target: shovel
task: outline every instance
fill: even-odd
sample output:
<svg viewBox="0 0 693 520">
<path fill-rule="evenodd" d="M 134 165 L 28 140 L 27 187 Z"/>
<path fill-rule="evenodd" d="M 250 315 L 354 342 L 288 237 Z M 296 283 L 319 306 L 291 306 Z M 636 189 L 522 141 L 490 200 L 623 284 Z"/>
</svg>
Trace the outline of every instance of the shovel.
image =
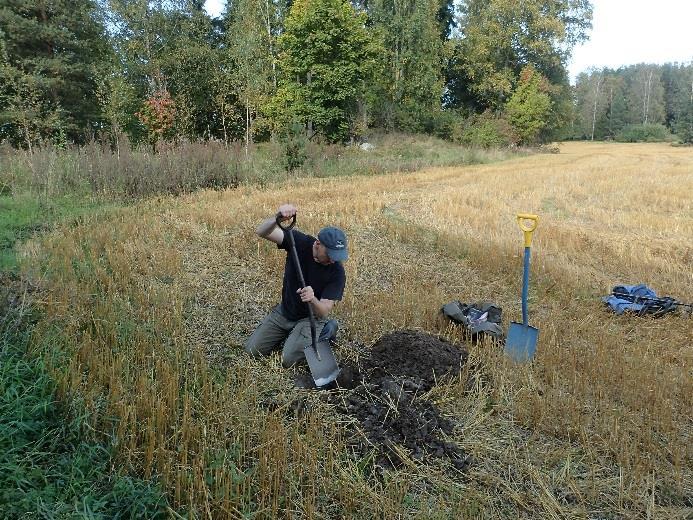
<svg viewBox="0 0 693 520">
<path fill-rule="evenodd" d="M 317 387 L 321 387 L 330 383 L 336 379 L 340 372 L 340 370 L 331 348 L 329 339 L 317 341 L 316 327 L 314 313 L 311 305 L 307 303 L 309 314 L 311 333 L 311 344 L 304 347 L 304 354 L 308 363 L 311 375 Z M 282 215 L 278 214 L 276 218 L 277 225 L 288 234 L 291 250 L 292 259 L 297 271 L 301 287 L 306 287 L 306 283 L 302 271 L 297 253 L 292 228 L 295 226 L 296 220 L 295 214 L 287 226 L 282 225 Z"/>
<path fill-rule="evenodd" d="M 530 252 L 532 234 L 536 227 L 538 220 L 538 216 L 530 214 L 517 214 L 518 223 L 524 234 L 524 260 L 523 277 L 522 300 L 522 323 L 512 322 L 509 327 L 505 348 L 506 354 L 516 362 L 525 362 L 531 360 L 535 354 L 539 329 L 528 325 L 528 319 L 527 304 L 529 280 Z M 525 223 L 530 220 L 529 224 Z"/>
</svg>

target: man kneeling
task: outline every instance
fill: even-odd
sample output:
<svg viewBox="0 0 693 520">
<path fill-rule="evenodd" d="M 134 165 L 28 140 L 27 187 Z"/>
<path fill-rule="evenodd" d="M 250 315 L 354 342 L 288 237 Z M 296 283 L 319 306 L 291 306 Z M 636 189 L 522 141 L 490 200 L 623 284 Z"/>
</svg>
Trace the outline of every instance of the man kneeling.
<svg viewBox="0 0 693 520">
<path fill-rule="evenodd" d="M 303 348 L 311 344 L 311 336 L 308 304 L 312 307 L 316 320 L 316 335 L 320 334 L 335 303 L 342 299 L 346 278 L 342 262 L 347 260 L 347 237 L 341 229 L 334 227 L 324 227 L 316 238 L 293 229 L 296 249 L 306 286 L 300 287 L 299 277 L 290 252 L 291 246 L 287 232 L 277 225 L 277 217 L 281 221 L 291 220 L 297 213 L 296 207 L 288 203 L 279 207 L 277 215 L 269 218 L 257 227 L 256 234 L 276 244 L 278 248 L 286 250 L 287 254 L 283 277 L 282 300 L 264 319 L 245 343 L 245 351 L 256 357 L 265 356 L 280 348 L 283 341 L 282 362 L 285 367 L 291 366 L 304 358 Z"/>
</svg>

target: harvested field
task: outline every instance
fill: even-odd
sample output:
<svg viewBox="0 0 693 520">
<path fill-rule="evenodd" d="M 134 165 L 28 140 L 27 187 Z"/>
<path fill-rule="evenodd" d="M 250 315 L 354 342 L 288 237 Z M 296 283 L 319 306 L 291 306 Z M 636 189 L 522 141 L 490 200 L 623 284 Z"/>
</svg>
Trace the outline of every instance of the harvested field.
<svg viewBox="0 0 693 520">
<path fill-rule="evenodd" d="M 388 175 L 316 180 L 289 178 L 283 185 L 197 193 L 186 197 L 161 199 L 79 223 L 26 245 L 23 275 L 43 286 L 44 325 L 35 341 L 61 336 L 67 366 L 60 368 L 61 393 L 79 398 L 97 435 L 110 435 L 122 467 L 143 476 L 160 478 L 176 507 L 193 510 L 198 517 L 237 518 L 250 514 L 262 518 L 691 518 L 693 511 L 693 319 L 679 312 L 657 319 L 609 314 L 598 299 L 617 284 L 646 283 L 660 294 L 693 303 L 693 149 L 656 144 L 565 143 L 560 154 L 536 155 L 493 164 Z M 284 254 L 253 235 L 256 224 L 286 201 L 299 206 L 298 228 L 314 234 L 326 223 L 343 227 L 352 241 L 345 296 L 335 309 L 341 328 L 335 351 L 344 366 L 353 367 L 358 384 L 322 393 L 295 387 L 301 369 L 284 370 L 277 356 L 255 361 L 244 354 L 241 343 L 280 296 Z M 517 212 L 535 212 L 541 217 L 533 241 L 529 323 L 540 329 L 537 357 L 531 365 L 512 365 L 496 344 L 469 342 L 438 313 L 444 302 L 490 300 L 502 307 L 505 323 L 519 321 L 523 238 L 514 217 Z M 402 342 L 437 337 L 437 357 L 423 356 L 413 374 L 383 341 Z M 441 378 L 420 374 L 441 359 L 452 369 Z M 357 437 L 374 444 L 383 437 L 391 450 L 371 451 Z M 397 395 L 404 407 L 393 407 L 399 426 L 385 417 Z M 409 432 L 392 444 L 396 432 L 383 426 Z M 430 427 L 427 440 L 415 435 Z"/>
</svg>

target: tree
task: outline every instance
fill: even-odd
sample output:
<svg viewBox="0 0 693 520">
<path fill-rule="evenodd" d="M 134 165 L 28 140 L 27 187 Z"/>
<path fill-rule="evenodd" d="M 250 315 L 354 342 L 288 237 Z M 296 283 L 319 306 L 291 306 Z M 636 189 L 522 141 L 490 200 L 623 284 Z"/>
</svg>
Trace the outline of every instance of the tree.
<svg viewBox="0 0 693 520">
<path fill-rule="evenodd" d="M 536 144 L 541 131 L 548 125 L 548 119 L 551 109 L 551 98 L 548 93 L 549 89 L 547 80 L 531 66 L 527 66 L 522 70 L 517 87 L 511 96 L 505 107 L 507 118 L 517 133 L 520 139 L 520 144 L 531 145 Z"/>
<path fill-rule="evenodd" d="M 0 104 L 0 141 L 7 140 L 14 145 L 25 147 L 31 152 L 35 143 L 48 136 L 59 126 L 56 122 L 56 112 L 52 111 L 43 95 L 40 78 L 34 75 L 24 74 L 19 70 L 8 63 L 6 56 L 0 56 Z"/>
<path fill-rule="evenodd" d="M 175 103 L 167 91 L 163 90 L 155 93 L 146 100 L 143 107 L 136 115 L 147 129 L 149 141 L 154 151 L 156 151 L 156 144 L 161 140 L 165 140 L 169 138 L 174 125 L 176 113 L 176 107 Z"/>
<path fill-rule="evenodd" d="M 375 0 L 369 4 L 369 20 L 372 32 L 376 34 L 382 50 L 379 54 L 378 67 L 379 73 L 370 85 L 376 125 L 408 131 L 423 131 L 433 115 L 440 110 L 443 93 L 444 42 L 441 38 L 441 31 L 448 31 L 447 21 L 441 19 L 441 9 L 448 10 L 448 4 L 441 5 L 438 0 Z"/>
<path fill-rule="evenodd" d="M 133 89 L 143 108 L 145 101 L 162 92 L 169 92 L 177 108 L 172 133 L 193 139 L 221 135 L 223 131 L 215 125 L 221 119 L 215 112 L 215 76 L 220 63 L 219 36 L 214 24 L 202 7 L 202 2 L 198 0 L 108 0 L 110 16 L 109 25 L 112 31 L 118 57 L 128 83 Z"/>
<path fill-rule="evenodd" d="M 688 101 L 677 114 L 673 124 L 673 129 L 684 143 L 693 144 L 693 67 L 688 68 L 688 84 L 689 88 L 688 93 Z"/>
<path fill-rule="evenodd" d="M 620 69 L 618 73 L 624 77 L 624 94 L 627 110 L 625 116 L 626 124 L 653 124 L 664 123 L 665 113 L 663 85 L 660 80 L 660 68 L 655 65 L 640 64 Z"/>
<path fill-rule="evenodd" d="M 228 29 L 226 37 L 230 67 L 227 77 L 237 98 L 244 108 L 246 155 L 248 151 L 248 145 L 253 139 L 253 127 L 256 120 L 261 117 L 261 108 L 267 104 L 271 95 L 275 94 L 276 84 L 276 58 L 274 54 L 276 28 L 272 27 L 278 10 L 277 6 L 268 0 L 240 0 L 232 4 L 227 14 Z"/>
<path fill-rule="evenodd" d="M 662 83 L 664 87 L 666 112 L 665 119 L 667 126 L 685 142 L 690 142 L 693 138 L 693 63 L 689 64 L 665 64 L 662 68 Z"/>
<path fill-rule="evenodd" d="M 591 25 L 592 8 L 588 0 L 559 0 L 548 2 L 541 0 L 526 0 L 520 3 L 513 0 L 465 0 L 461 6 L 460 39 L 455 42 L 454 53 L 448 72 L 449 93 L 446 102 L 453 107 L 465 104 L 478 111 L 488 108 L 501 108 L 513 90 L 522 69 L 530 64 L 552 84 L 568 86 L 565 65 L 573 46 L 586 38 L 586 31 Z"/>
<path fill-rule="evenodd" d="M 133 88 L 127 81 L 123 71 L 114 66 L 104 67 L 97 71 L 97 96 L 106 125 L 104 129 L 106 134 L 110 136 L 111 141 L 119 156 L 121 135 L 125 133 L 132 135 L 137 133 L 137 119 L 135 114 L 139 107 L 139 101 Z"/>
<path fill-rule="evenodd" d="M 576 80 L 576 91 L 578 94 L 578 107 L 580 118 L 582 135 L 594 141 L 597 121 L 601 119 L 606 104 L 604 88 L 604 71 L 593 69 L 585 73 L 581 73 Z"/>
<path fill-rule="evenodd" d="M 100 124 L 101 116 L 96 96 L 96 82 L 93 74 L 94 66 L 109 58 L 109 52 L 103 22 L 100 18 L 96 3 L 92 0 L 55 0 L 51 1 L 5 0 L 0 11 L 0 28 L 3 38 L 2 90 L 4 94 L 0 117 L 4 121 L 3 134 L 15 142 L 32 142 L 42 139 L 84 141 L 86 130 L 96 131 Z"/>
<path fill-rule="evenodd" d="M 365 74 L 372 61 L 371 41 L 364 27 L 365 15 L 356 13 L 347 0 L 298 0 L 293 3 L 286 21 L 285 31 L 279 39 L 280 54 L 279 59 L 280 78 L 278 91 L 268 108 L 278 126 L 286 129 L 295 121 L 307 127 L 310 138 L 315 131 L 331 141 L 342 141 L 350 136 L 351 126 Z"/>
</svg>

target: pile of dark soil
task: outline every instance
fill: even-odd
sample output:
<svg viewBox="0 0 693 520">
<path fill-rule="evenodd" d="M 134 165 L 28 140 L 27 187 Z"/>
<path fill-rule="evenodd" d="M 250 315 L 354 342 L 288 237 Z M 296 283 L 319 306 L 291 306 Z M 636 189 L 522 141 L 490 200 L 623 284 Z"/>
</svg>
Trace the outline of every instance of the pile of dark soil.
<svg viewBox="0 0 693 520">
<path fill-rule="evenodd" d="M 382 337 L 373 345 L 370 355 L 364 362 L 364 370 L 369 372 L 369 382 L 378 382 L 404 378 L 420 386 L 420 390 L 429 390 L 441 379 L 459 374 L 461 366 L 466 360 L 467 354 L 448 342 L 429 334 L 416 331 L 404 330 L 394 332 Z"/>
<path fill-rule="evenodd" d="M 404 330 L 385 335 L 377 341 L 358 367 L 344 366 L 336 385 L 346 391 L 330 393 L 328 398 L 340 413 L 351 418 L 350 441 L 351 448 L 361 457 L 373 455 L 377 464 L 382 467 L 400 467 L 406 458 L 423 461 L 428 457 L 440 458 L 447 457 L 457 470 L 464 470 L 469 465 L 469 457 L 456 445 L 444 440 L 444 435 L 452 433 L 454 423 L 442 416 L 435 405 L 421 395 L 443 379 L 457 376 L 467 357 L 466 353 L 448 342 L 424 332 Z"/>
</svg>

